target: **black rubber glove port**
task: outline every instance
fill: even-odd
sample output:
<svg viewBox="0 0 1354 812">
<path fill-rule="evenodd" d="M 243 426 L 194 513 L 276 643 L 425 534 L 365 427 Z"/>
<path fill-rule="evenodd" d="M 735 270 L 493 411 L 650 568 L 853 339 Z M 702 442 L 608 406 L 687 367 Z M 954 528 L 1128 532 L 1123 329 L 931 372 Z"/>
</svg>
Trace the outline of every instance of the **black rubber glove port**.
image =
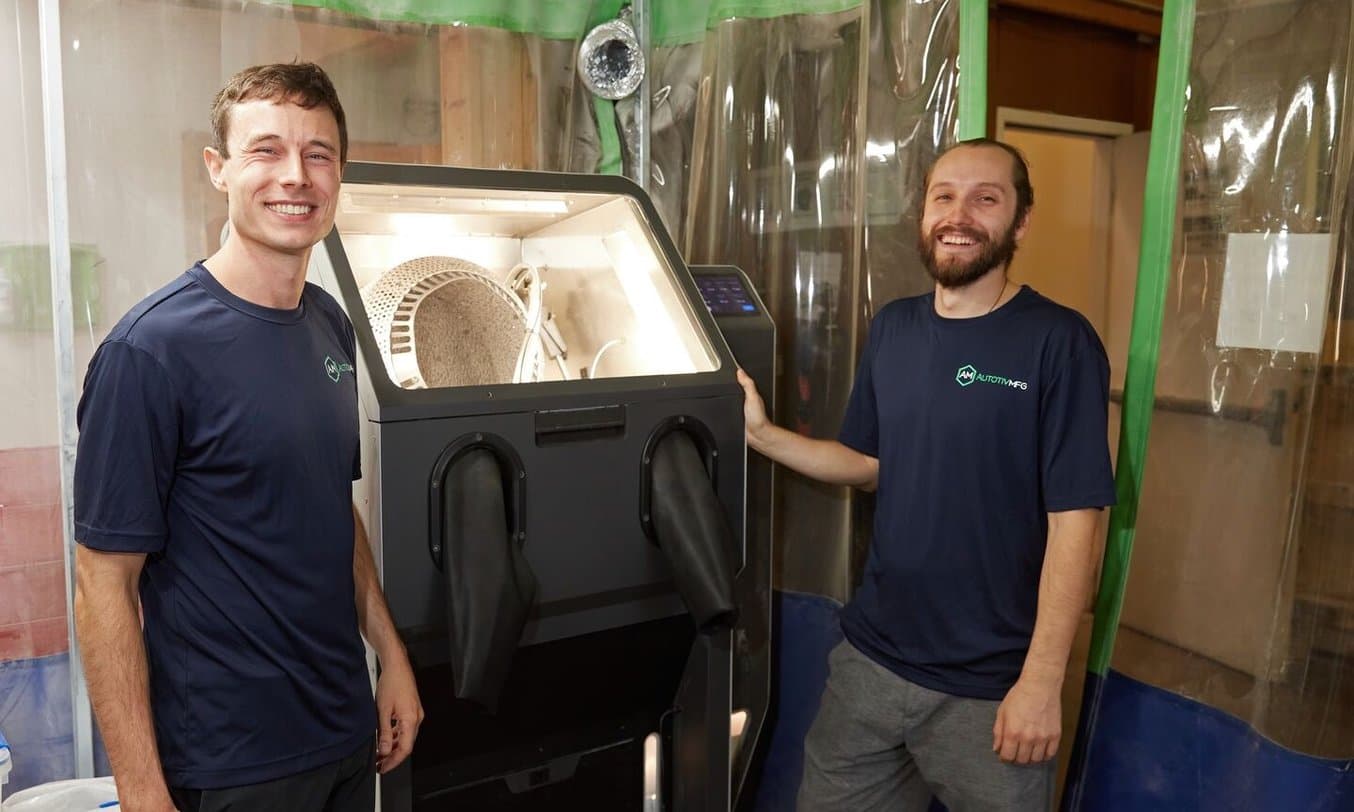
<svg viewBox="0 0 1354 812">
<path fill-rule="evenodd" d="M 733 627 L 737 620 L 737 606 L 734 600 L 735 538 L 717 494 L 705 458 L 713 459 L 711 449 L 703 456 L 692 434 L 684 429 L 673 428 L 655 437 L 646 453 L 644 469 L 647 478 L 642 518 L 648 531 L 669 562 L 678 591 L 701 633 L 711 633 Z"/>
<path fill-rule="evenodd" d="M 510 528 L 506 489 L 517 474 L 506 475 L 498 457 L 491 448 L 474 446 L 461 450 L 447 461 L 440 479 L 435 475 L 430 498 L 442 500 L 432 514 L 441 521 L 440 534 L 440 561 L 446 593 L 446 609 L 456 696 L 482 705 L 491 712 L 496 711 L 498 697 L 535 598 L 537 581 L 522 551 L 520 534 Z"/>
</svg>

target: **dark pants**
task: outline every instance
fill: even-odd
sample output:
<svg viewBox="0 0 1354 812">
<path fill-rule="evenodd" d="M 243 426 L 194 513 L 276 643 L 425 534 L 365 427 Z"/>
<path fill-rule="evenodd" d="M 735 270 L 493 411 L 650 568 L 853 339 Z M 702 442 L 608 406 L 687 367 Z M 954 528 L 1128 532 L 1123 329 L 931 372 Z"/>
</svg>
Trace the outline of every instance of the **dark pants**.
<svg viewBox="0 0 1354 812">
<path fill-rule="evenodd" d="M 345 758 L 295 775 L 256 784 L 220 789 L 201 790 L 171 787 L 170 794 L 180 812 L 373 812 L 375 796 L 375 743 L 374 738 Z"/>
</svg>

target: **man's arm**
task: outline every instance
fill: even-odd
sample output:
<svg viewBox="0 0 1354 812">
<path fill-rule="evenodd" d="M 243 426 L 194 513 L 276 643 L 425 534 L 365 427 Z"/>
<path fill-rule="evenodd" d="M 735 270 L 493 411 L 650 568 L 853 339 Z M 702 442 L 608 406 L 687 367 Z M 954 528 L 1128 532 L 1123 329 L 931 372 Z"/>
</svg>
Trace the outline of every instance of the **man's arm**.
<svg viewBox="0 0 1354 812">
<path fill-rule="evenodd" d="M 122 809 L 131 812 L 172 812 L 175 808 L 164 779 L 153 728 L 149 697 L 148 668 L 139 614 L 138 582 L 145 559 L 145 554 L 101 552 L 77 544 L 75 611 L 76 629 L 90 696 L 110 761 Z"/>
<path fill-rule="evenodd" d="M 1037 617 L 1030 647 L 1020 676 L 999 707 L 994 728 L 993 749 L 1003 761 L 1025 764 L 1044 761 L 1056 755 L 1061 735 L 1061 690 L 1070 650 L 1092 587 L 1097 547 L 1094 537 L 1098 523 L 1099 509 L 1084 509 L 1049 513 L 1049 532 L 1039 586 Z"/>
<path fill-rule="evenodd" d="M 773 460 L 813 479 L 832 484 L 853 486 L 868 491 L 876 490 L 878 479 L 878 460 L 835 441 L 810 438 L 788 430 L 773 423 L 768 419 L 763 401 L 750 377 L 740 369 L 737 377 L 745 392 L 745 415 L 746 435 L 749 446 Z"/>
<path fill-rule="evenodd" d="M 394 625 L 378 579 L 373 557 L 361 519 L 354 505 L 353 512 L 355 529 L 354 552 L 354 571 L 355 593 L 359 622 L 362 633 L 377 655 L 381 668 L 376 691 L 378 715 L 378 770 L 384 774 L 399 765 L 411 752 L 424 714 L 413 673 L 403 644 Z"/>
</svg>

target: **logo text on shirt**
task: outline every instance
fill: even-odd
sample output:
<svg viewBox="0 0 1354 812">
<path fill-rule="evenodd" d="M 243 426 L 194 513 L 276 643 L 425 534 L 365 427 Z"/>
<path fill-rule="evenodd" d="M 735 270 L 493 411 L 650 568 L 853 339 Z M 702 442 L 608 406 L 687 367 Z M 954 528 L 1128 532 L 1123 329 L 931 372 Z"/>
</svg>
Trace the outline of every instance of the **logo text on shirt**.
<svg viewBox="0 0 1354 812">
<path fill-rule="evenodd" d="M 956 382 L 962 387 L 966 387 L 976 382 L 1005 386 L 1025 390 L 1029 389 L 1027 382 L 1012 379 L 999 375 L 981 373 L 972 365 L 966 364 L 958 369 L 955 376 Z"/>
<path fill-rule="evenodd" d="M 342 373 L 351 373 L 355 370 L 352 365 L 344 362 L 337 362 L 331 357 L 327 356 L 324 360 L 324 368 L 327 375 L 330 379 L 336 383 L 340 380 Z"/>
</svg>

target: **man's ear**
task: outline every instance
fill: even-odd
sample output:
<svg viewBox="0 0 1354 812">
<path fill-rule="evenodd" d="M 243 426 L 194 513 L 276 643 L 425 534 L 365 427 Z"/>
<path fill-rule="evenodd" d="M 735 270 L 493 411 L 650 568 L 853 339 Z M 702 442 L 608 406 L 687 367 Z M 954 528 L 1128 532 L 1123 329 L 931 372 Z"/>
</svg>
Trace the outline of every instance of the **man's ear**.
<svg viewBox="0 0 1354 812">
<path fill-rule="evenodd" d="M 1015 238 L 1018 243 L 1022 241 L 1029 227 L 1033 210 L 1031 206 L 1024 214 L 1021 222 L 1018 226 L 1015 232 Z"/>
<path fill-rule="evenodd" d="M 227 191 L 222 175 L 225 159 L 214 147 L 206 147 L 203 151 L 203 157 L 212 185 L 220 191 Z"/>
</svg>

